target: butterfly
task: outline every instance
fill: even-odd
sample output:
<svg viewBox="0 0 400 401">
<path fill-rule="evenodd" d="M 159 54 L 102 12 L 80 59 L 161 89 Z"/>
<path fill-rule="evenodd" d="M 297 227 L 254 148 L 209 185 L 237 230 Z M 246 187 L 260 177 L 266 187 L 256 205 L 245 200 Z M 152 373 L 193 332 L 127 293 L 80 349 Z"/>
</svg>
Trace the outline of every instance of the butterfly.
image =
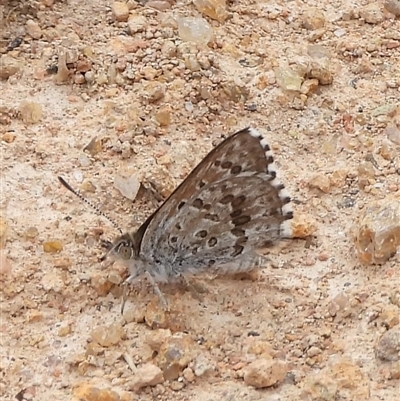
<svg viewBox="0 0 400 401">
<path fill-rule="evenodd" d="M 246 128 L 225 139 L 208 154 L 153 214 L 141 225 L 137 231 L 124 233 L 115 240 L 108 255 L 113 259 L 123 259 L 127 265 L 130 275 L 127 281 L 131 283 L 146 274 L 159 296 L 163 297 L 157 286 L 157 282 L 170 283 L 187 276 L 209 271 L 219 274 L 233 274 L 253 270 L 256 249 L 269 247 L 280 239 L 292 236 L 290 221 L 293 217 L 291 200 L 283 184 L 278 180 L 271 148 L 265 138 L 253 128 Z"/>
</svg>

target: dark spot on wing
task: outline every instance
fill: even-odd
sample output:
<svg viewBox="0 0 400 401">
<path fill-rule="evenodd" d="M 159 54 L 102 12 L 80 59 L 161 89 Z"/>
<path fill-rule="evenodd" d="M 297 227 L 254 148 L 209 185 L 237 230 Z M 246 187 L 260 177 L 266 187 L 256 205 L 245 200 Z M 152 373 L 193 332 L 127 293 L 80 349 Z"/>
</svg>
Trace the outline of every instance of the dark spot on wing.
<svg viewBox="0 0 400 401">
<path fill-rule="evenodd" d="M 244 247 L 238 244 L 236 244 L 235 243 L 234 250 L 231 255 L 233 257 L 235 257 L 239 255 L 243 252 L 244 248 Z"/>
<path fill-rule="evenodd" d="M 225 169 L 229 169 L 231 168 L 233 163 L 229 161 L 226 161 L 222 163 L 221 166 L 221 167 Z"/>
<path fill-rule="evenodd" d="M 242 209 L 237 209 L 233 211 L 230 215 L 231 218 L 234 218 L 240 216 L 242 213 Z"/>
<path fill-rule="evenodd" d="M 203 207 L 203 200 L 199 198 L 197 198 L 193 201 L 192 206 L 198 209 L 202 209 Z"/>
<path fill-rule="evenodd" d="M 215 222 L 219 221 L 219 219 L 217 215 L 216 214 L 208 213 L 210 214 L 206 214 L 204 217 L 205 219 L 210 220 Z"/>
<path fill-rule="evenodd" d="M 205 238 L 208 234 L 209 233 L 205 230 L 200 230 L 202 231 L 198 231 L 195 235 L 196 237 Z"/>
<path fill-rule="evenodd" d="M 272 164 L 274 161 L 273 157 L 270 155 L 266 157 L 267 159 L 267 164 Z"/>
<path fill-rule="evenodd" d="M 211 237 L 207 242 L 209 246 L 210 247 L 214 247 L 217 243 L 218 242 L 216 238 L 215 237 Z"/>
<path fill-rule="evenodd" d="M 270 151 L 271 149 L 268 143 L 264 145 L 263 148 L 266 152 Z M 261 143 L 262 138 L 260 135 L 258 138 L 260 141 Z"/>
<path fill-rule="evenodd" d="M 233 166 L 231 169 L 231 173 L 235 175 L 239 174 L 242 171 L 242 167 L 239 165 L 235 165 L 237 166 Z"/>
<path fill-rule="evenodd" d="M 235 227 L 237 228 L 232 229 L 231 232 L 234 236 L 239 237 L 241 237 L 245 235 L 245 230 Z"/>
<path fill-rule="evenodd" d="M 234 195 L 230 194 L 227 194 L 229 195 L 225 195 L 222 199 L 220 199 L 219 203 L 223 204 L 227 204 L 232 202 L 234 199 Z"/>
<path fill-rule="evenodd" d="M 235 209 L 241 206 L 246 200 L 246 196 L 245 195 L 241 195 L 233 199 L 231 203 L 233 208 Z"/>
<path fill-rule="evenodd" d="M 284 215 L 285 219 L 289 219 L 288 220 L 293 218 L 293 211 L 290 211 L 288 212 Z"/>
<path fill-rule="evenodd" d="M 237 217 L 233 219 L 232 218 L 232 223 L 236 226 L 240 226 L 245 224 L 251 221 L 251 217 L 246 215 L 241 215 Z"/>
</svg>

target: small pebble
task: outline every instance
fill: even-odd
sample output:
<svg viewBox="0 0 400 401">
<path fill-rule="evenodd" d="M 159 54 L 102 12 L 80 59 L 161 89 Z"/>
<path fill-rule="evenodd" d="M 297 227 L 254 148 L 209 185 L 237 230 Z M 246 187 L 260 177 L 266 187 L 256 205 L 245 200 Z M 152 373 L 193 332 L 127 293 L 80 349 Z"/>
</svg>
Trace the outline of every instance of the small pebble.
<svg viewBox="0 0 400 401">
<path fill-rule="evenodd" d="M 4 133 L 1 138 L 2 140 L 3 141 L 9 144 L 14 142 L 16 138 L 16 134 L 15 133 L 7 132 L 8 133 Z"/>
<path fill-rule="evenodd" d="M 195 350 L 193 340 L 186 334 L 178 332 L 169 337 L 161 346 L 157 358 L 158 364 L 163 372 L 164 376 L 166 380 L 175 380 L 180 376 L 182 372 L 188 365 L 192 361 Z"/>
<path fill-rule="evenodd" d="M 360 368 L 352 362 L 345 359 L 340 359 L 336 358 L 333 362 L 316 374 L 307 375 L 302 386 L 302 395 L 304 400 L 336 400 L 340 399 L 347 400 L 366 400 L 370 399 L 370 382 L 368 378 Z"/>
<path fill-rule="evenodd" d="M 183 382 L 175 381 L 173 381 L 170 386 L 170 388 L 174 391 L 179 391 L 183 389 L 185 385 L 184 384 Z"/>
<path fill-rule="evenodd" d="M 244 371 L 244 382 L 248 385 L 250 385 L 256 388 L 263 388 L 270 387 L 284 380 L 288 371 L 288 367 L 283 361 L 271 359 L 260 359 L 251 363 Z"/>
<path fill-rule="evenodd" d="M 114 179 L 114 187 L 125 197 L 133 201 L 136 197 L 140 188 L 140 182 L 137 177 L 138 176 L 133 175 L 127 176 L 120 175 L 116 175 Z"/>
<path fill-rule="evenodd" d="M 94 136 L 90 141 L 83 149 L 83 150 L 88 152 L 91 156 L 95 156 L 96 155 L 102 151 L 102 141 L 96 136 Z M 89 165 L 85 165 L 86 167 L 91 164 L 87 164 Z"/>
<path fill-rule="evenodd" d="M 18 59 L 5 54 L 0 57 L 0 79 L 7 79 L 12 76 L 16 74 L 21 70 L 23 66 L 23 62 L 22 61 Z"/>
<path fill-rule="evenodd" d="M 19 110 L 21 114 L 21 117 L 24 123 L 30 124 L 34 124 L 39 122 L 41 120 L 43 112 L 42 111 L 42 106 L 38 103 L 30 101 L 22 101 L 19 106 Z"/>
<path fill-rule="evenodd" d="M 84 74 L 84 79 L 85 77 L 86 82 L 90 83 L 94 81 L 95 79 L 95 75 L 93 71 L 89 71 Z"/>
<path fill-rule="evenodd" d="M 335 296 L 329 303 L 327 308 L 330 315 L 330 316 L 334 317 L 338 315 L 338 313 L 342 313 L 347 314 L 346 311 L 350 308 L 350 304 L 348 296 L 343 292 L 341 292 Z"/>
<path fill-rule="evenodd" d="M 39 234 L 37 227 L 28 227 L 24 233 L 24 237 L 27 239 L 32 239 L 36 238 Z"/>
<path fill-rule="evenodd" d="M 399 128 L 395 125 L 388 125 L 385 129 L 385 133 L 388 139 L 393 143 L 397 145 L 400 145 L 400 132 Z"/>
<path fill-rule="evenodd" d="M 325 23 L 325 18 L 323 13 L 317 8 L 314 7 L 307 9 L 304 13 L 302 17 L 303 26 L 308 30 L 316 30 L 324 27 Z"/>
<path fill-rule="evenodd" d="M 63 250 L 63 246 L 62 242 L 57 240 L 52 240 L 54 241 L 47 241 L 43 243 L 43 249 L 45 253 L 57 253 L 62 251 Z"/>
<path fill-rule="evenodd" d="M 56 84 L 62 84 L 68 81 L 69 80 L 70 72 L 67 65 L 67 56 L 64 52 L 59 55 L 58 59 L 57 68 L 57 73 L 54 77 L 54 80 Z"/>
<path fill-rule="evenodd" d="M 184 378 L 190 383 L 191 383 L 195 380 L 195 376 L 192 369 L 190 368 L 185 368 L 182 373 Z"/>
<path fill-rule="evenodd" d="M 386 361 L 390 361 L 394 362 L 400 360 L 400 326 L 397 325 L 386 332 L 381 337 L 378 342 L 375 350 L 377 358 Z"/>
<path fill-rule="evenodd" d="M 141 15 L 134 14 L 129 17 L 128 24 L 128 28 L 131 35 L 133 35 L 137 33 L 145 30 L 148 24 L 146 17 Z"/>
<path fill-rule="evenodd" d="M 312 216 L 305 214 L 300 213 L 296 213 L 294 217 L 291 221 L 291 226 L 294 239 L 295 238 L 306 238 L 314 234 L 317 229 L 316 225 L 315 220 Z"/>
<path fill-rule="evenodd" d="M 196 377 L 202 377 L 209 374 L 213 373 L 216 369 L 216 366 L 214 362 L 213 362 L 202 353 L 200 354 L 199 354 L 195 360 L 193 365 L 194 373 Z"/>
<path fill-rule="evenodd" d="M 71 324 L 63 324 L 58 330 L 58 336 L 61 337 L 65 337 L 71 334 L 72 332 L 72 328 Z"/>
<path fill-rule="evenodd" d="M 155 365 L 151 363 L 147 363 L 138 368 L 138 369 L 132 377 L 128 383 L 128 387 L 133 391 L 137 392 L 142 388 L 150 386 L 155 386 L 164 382 L 163 372 L 160 368 Z"/>
<path fill-rule="evenodd" d="M 166 88 L 164 84 L 159 83 L 155 82 L 150 82 L 145 88 L 145 95 L 150 103 L 154 103 L 164 98 L 166 92 Z M 152 79 L 149 75 L 149 80 L 152 81 L 153 77 Z"/>
<path fill-rule="evenodd" d="M 276 80 L 278 84 L 283 90 L 288 91 L 300 91 L 303 79 L 298 73 L 287 67 L 280 67 L 275 70 L 275 74 Z"/>
<path fill-rule="evenodd" d="M 380 313 L 379 321 L 381 321 L 383 326 L 389 329 L 393 328 L 399 324 L 400 317 L 400 313 L 399 308 L 392 306 L 388 306 L 383 309 L 383 310 L 381 314 Z"/>
<path fill-rule="evenodd" d="M 159 330 L 154 330 L 148 333 L 146 337 L 146 343 L 154 350 L 158 352 L 159 352 L 160 349 L 163 343 L 167 341 L 172 335 L 170 330 L 168 329 L 157 329 Z"/>
<path fill-rule="evenodd" d="M 179 18 L 178 23 L 178 32 L 181 39 L 186 42 L 194 42 L 199 44 L 206 45 L 211 41 L 214 35 L 213 30 L 210 24 L 203 18 L 189 17 L 184 18 Z"/>
<path fill-rule="evenodd" d="M 39 39 L 41 38 L 43 34 L 41 29 L 38 23 L 32 20 L 28 20 L 26 23 L 26 30 L 29 35 L 34 39 Z"/>
<path fill-rule="evenodd" d="M 227 8 L 226 0 L 193 0 L 193 3 L 199 12 L 221 23 L 225 21 L 228 15 Z"/>
<path fill-rule="evenodd" d="M 306 80 L 301 84 L 300 93 L 304 94 L 309 95 L 314 92 L 315 92 L 318 87 L 319 83 L 318 79 L 314 78 L 312 79 L 308 79 Z"/>
<path fill-rule="evenodd" d="M 338 29 L 333 32 L 335 36 L 339 38 L 345 36 L 347 32 L 345 29 Z"/>
<path fill-rule="evenodd" d="M 309 180 L 308 184 L 310 188 L 314 188 L 318 189 L 324 193 L 329 193 L 330 191 L 331 183 L 329 178 L 326 174 L 320 173 L 321 174 L 316 174 Z"/>
<path fill-rule="evenodd" d="M 128 21 L 129 13 L 129 9 L 127 3 L 121 2 L 114 2 L 111 6 L 112 13 L 115 20 L 120 22 L 124 22 Z"/>
<path fill-rule="evenodd" d="M 169 106 L 166 106 L 156 113 L 155 116 L 156 121 L 161 125 L 159 126 L 167 126 L 171 124 L 171 110 Z"/>
<path fill-rule="evenodd" d="M 171 8 L 172 4 L 172 3 L 168 1 L 158 0 L 150 0 L 146 2 L 146 6 L 149 7 L 156 9 L 159 11 L 165 11 Z"/>
<path fill-rule="evenodd" d="M 360 13 L 360 17 L 370 24 L 377 24 L 383 21 L 384 19 L 383 11 L 382 11 L 380 3 L 372 2 L 361 8 Z"/>
<path fill-rule="evenodd" d="M 108 326 L 100 326 L 95 329 L 91 332 L 91 338 L 95 341 L 100 345 L 104 347 L 109 347 L 118 344 L 125 335 L 125 331 L 121 325 L 117 323 L 113 323 Z"/>
<path fill-rule="evenodd" d="M 83 192 L 95 193 L 96 192 L 96 188 L 92 182 L 87 180 L 86 180 L 81 184 L 80 189 Z"/>
<path fill-rule="evenodd" d="M 355 229 L 355 247 L 359 260 L 366 265 L 375 263 L 380 264 L 385 262 L 395 254 L 400 244 L 400 202 L 389 198 L 384 200 L 375 202 L 365 206 L 361 215 L 357 226 Z"/>
<path fill-rule="evenodd" d="M 96 387 L 91 383 L 79 383 L 78 385 L 73 387 L 72 394 L 73 392 L 73 397 L 70 401 L 93 401 L 97 400 L 106 401 L 122 401 L 120 395 L 113 390 L 109 389 L 104 389 Z"/>
</svg>

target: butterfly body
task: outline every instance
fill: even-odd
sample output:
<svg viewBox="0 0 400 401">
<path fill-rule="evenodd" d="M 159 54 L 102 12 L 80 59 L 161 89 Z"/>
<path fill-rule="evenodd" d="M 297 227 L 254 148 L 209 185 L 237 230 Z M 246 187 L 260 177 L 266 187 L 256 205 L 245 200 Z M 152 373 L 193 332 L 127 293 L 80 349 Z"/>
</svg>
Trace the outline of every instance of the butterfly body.
<svg viewBox="0 0 400 401">
<path fill-rule="evenodd" d="M 124 234 L 115 241 L 110 253 L 114 259 L 118 258 L 126 260 L 131 275 L 129 281 L 146 274 L 156 282 L 172 282 L 184 276 L 211 270 L 219 274 L 234 273 L 254 268 L 251 263 L 257 249 L 270 246 L 281 238 L 292 236 L 289 222 L 293 215 L 289 197 L 284 187 L 277 178 L 271 150 L 265 138 L 252 128 L 246 128 L 225 139 L 206 156 L 162 205 L 145 222 L 136 232 Z"/>
</svg>

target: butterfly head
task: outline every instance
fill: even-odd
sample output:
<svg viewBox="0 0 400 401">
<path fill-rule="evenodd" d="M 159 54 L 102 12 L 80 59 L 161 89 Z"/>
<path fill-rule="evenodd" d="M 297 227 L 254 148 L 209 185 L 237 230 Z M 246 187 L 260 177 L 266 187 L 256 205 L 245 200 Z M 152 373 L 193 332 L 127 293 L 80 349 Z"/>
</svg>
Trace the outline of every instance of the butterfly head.
<svg viewBox="0 0 400 401">
<path fill-rule="evenodd" d="M 115 259 L 129 260 L 134 258 L 136 253 L 133 239 L 129 233 L 125 233 L 116 239 L 113 244 L 108 254 L 112 259 L 117 260 Z"/>
</svg>

